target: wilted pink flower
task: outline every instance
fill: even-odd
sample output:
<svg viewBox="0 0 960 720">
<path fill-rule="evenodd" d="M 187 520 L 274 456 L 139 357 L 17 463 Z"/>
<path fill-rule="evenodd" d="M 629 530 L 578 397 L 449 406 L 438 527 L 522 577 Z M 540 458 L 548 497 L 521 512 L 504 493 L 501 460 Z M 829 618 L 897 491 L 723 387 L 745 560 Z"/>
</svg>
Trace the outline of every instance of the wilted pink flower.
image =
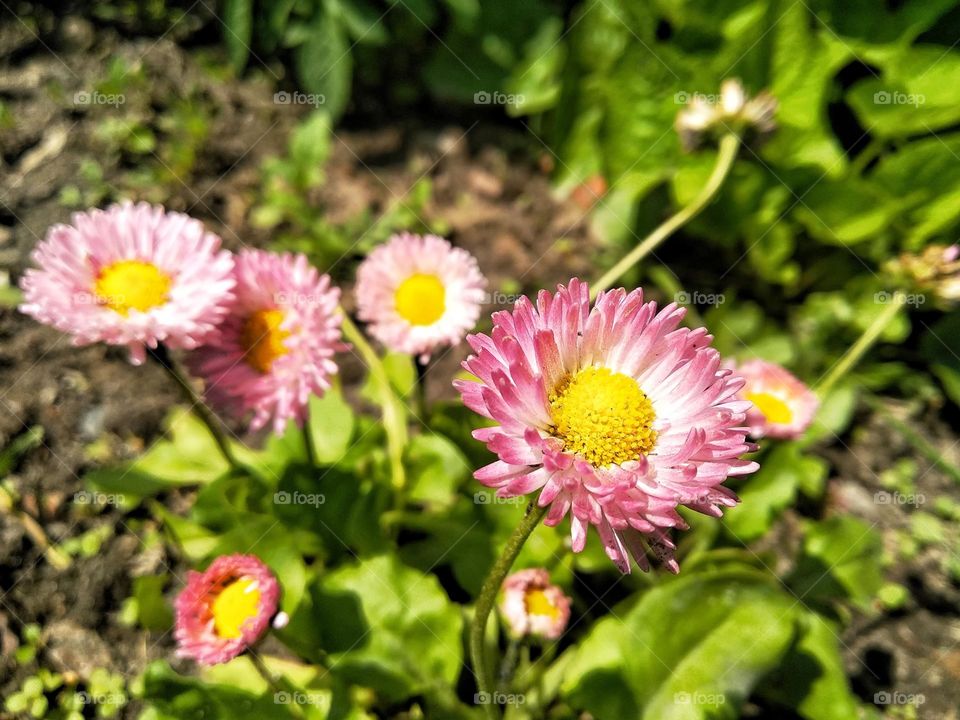
<svg viewBox="0 0 960 720">
<path fill-rule="evenodd" d="M 178 646 L 177 655 L 192 658 L 202 664 L 211 665 L 225 662 L 239 655 L 258 640 L 267 629 L 278 608 L 279 586 L 269 568 L 256 556 L 237 554 L 217 557 L 203 573 L 189 571 L 186 586 L 175 601 L 176 616 L 174 633 Z"/>
<path fill-rule="evenodd" d="M 25 299 L 19 310 L 72 336 L 77 346 L 98 342 L 129 347 L 131 361 L 138 365 L 145 359 L 145 347 L 156 348 L 161 341 L 171 348 L 194 348 L 208 336 L 224 316 L 233 285 L 231 255 L 219 249 L 221 240 L 193 218 L 149 204 L 129 202 L 73 215 L 73 225 L 54 225 L 31 255 L 40 268 L 27 270 L 20 283 Z"/>
<path fill-rule="evenodd" d="M 568 623 L 570 615 L 570 600 L 558 586 L 551 584 L 548 570 L 541 568 L 530 568 L 513 573 L 507 577 L 503 584 L 499 605 L 500 610 L 508 625 L 511 634 L 517 637 L 530 635 L 550 639 L 557 639 L 564 631 Z"/>
<path fill-rule="evenodd" d="M 743 426 L 748 403 L 735 397 L 744 380 L 721 366 L 718 352 L 708 347 L 711 338 L 703 328 L 692 330 L 678 327 L 685 311 L 672 303 L 658 313 L 655 302 L 643 303 L 642 290 L 602 292 L 591 309 L 587 285 L 576 278 L 556 293 L 540 292 L 536 306 L 522 297 L 513 310 L 494 313 L 492 334 L 467 337 L 475 353 L 462 365 L 480 380 L 454 382 L 468 407 L 499 424 L 474 431 L 500 459 L 474 473 L 476 478 L 505 498 L 539 491 L 538 505 L 551 507 L 544 523 L 555 526 L 569 512 L 573 551 L 583 550 L 589 525 L 595 526 L 609 556 L 623 572 L 630 572 L 630 554 L 646 570 L 645 544 L 674 572 L 678 570 L 668 529 L 688 527 L 676 509 L 681 505 L 715 516 L 738 501 L 733 492 L 721 485 L 728 476 L 752 473 L 758 465 L 739 456 L 752 449 Z"/>
<path fill-rule="evenodd" d="M 722 84 L 719 95 L 714 98 L 697 92 L 689 97 L 683 109 L 678 114 L 674 124 L 683 146 L 687 151 L 696 148 L 707 134 L 715 130 L 748 132 L 761 137 L 770 133 L 776 128 L 774 116 L 778 106 L 777 99 L 764 90 L 752 98 L 748 97 L 742 83 L 736 79 L 725 79 Z M 677 94 L 679 98 L 686 94 Z"/>
<path fill-rule="evenodd" d="M 931 296 L 936 306 L 944 310 L 952 309 L 960 300 L 960 245 L 945 246 L 938 244 L 931 244 L 918 253 L 904 253 L 894 260 L 887 262 L 884 268 L 911 289 Z"/>
<path fill-rule="evenodd" d="M 425 362 L 437 347 L 457 344 L 476 325 L 485 294 L 486 280 L 480 272 L 475 258 L 465 250 L 452 247 L 449 242 L 435 235 L 420 236 L 407 233 L 395 235 L 385 244 L 372 251 L 358 268 L 356 290 L 359 318 L 368 324 L 370 333 L 390 350 L 419 356 Z"/>
<path fill-rule="evenodd" d="M 238 416 L 252 411 L 251 429 L 258 430 L 272 420 L 274 432 L 280 434 L 291 419 L 301 426 L 306 416 L 310 394 L 322 395 L 330 386 L 330 376 L 338 372 L 333 354 L 347 347 L 340 342 L 339 288 L 331 287 L 329 276 L 320 274 L 303 255 L 278 254 L 251 250 L 237 255 L 234 273 L 236 281 L 235 298 L 218 334 L 191 355 L 188 361 L 192 370 L 207 382 L 205 395 L 214 405 Z"/>
<path fill-rule="evenodd" d="M 781 366 L 755 358 L 737 367 L 737 372 L 744 377 L 745 384 L 740 394 L 742 398 L 751 402 L 753 406 L 747 413 L 746 421 L 753 438 L 767 437 L 790 439 L 800 437 L 811 424 L 819 406 L 819 399 L 805 384 Z"/>
</svg>

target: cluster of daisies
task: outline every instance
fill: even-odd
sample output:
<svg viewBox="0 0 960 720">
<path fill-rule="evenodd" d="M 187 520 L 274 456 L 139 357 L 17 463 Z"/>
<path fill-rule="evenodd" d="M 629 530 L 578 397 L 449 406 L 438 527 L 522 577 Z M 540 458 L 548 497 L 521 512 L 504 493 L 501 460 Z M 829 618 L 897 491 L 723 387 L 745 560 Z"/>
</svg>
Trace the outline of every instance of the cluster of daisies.
<svg viewBox="0 0 960 720">
<path fill-rule="evenodd" d="M 26 298 L 21 311 L 72 336 L 77 345 L 100 342 L 128 347 L 132 363 L 139 364 L 162 344 L 166 349 L 187 351 L 187 367 L 204 382 L 206 399 L 216 408 L 234 417 L 249 417 L 252 431 L 268 425 L 281 434 L 290 420 L 302 425 L 311 394 L 323 395 L 337 369 L 335 355 L 348 348 L 341 340 L 340 291 L 302 256 L 247 249 L 235 255 L 220 248 L 221 240 L 192 217 L 144 203 L 126 203 L 74 215 L 72 225 L 54 225 L 32 255 L 39 268 L 27 270 L 20 283 Z M 373 252 L 359 268 L 356 295 L 360 318 L 368 323 L 368 331 L 390 349 L 427 359 L 438 348 L 456 343 L 478 322 L 486 283 L 473 256 L 438 237 L 401 234 Z"/>
<path fill-rule="evenodd" d="M 723 363 L 706 330 L 681 327 L 684 308 L 645 301 L 641 290 L 606 290 L 591 302 L 587 284 L 577 279 L 493 314 L 490 333 L 467 335 L 478 323 L 487 285 L 474 257 L 439 237 L 397 234 L 360 264 L 355 291 L 358 318 L 383 346 L 425 360 L 439 348 L 467 340 L 474 353 L 462 363 L 469 376 L 454 381 L 465 405 L 491 422 L 473 433 L 498 458 L 474 474 L 502 498 L 534 494 L 551 527 L 569 515 L 572 550 L 582 551 L 592 525 L 609 556 L 623 572 L 630 572 L 632 559 L 646 570 L 650 554 L 676 573 L 672 531 L 686 528 L 680 506 L 716 516 L 738 501 L 724 481 L 758 469 L 750 454 L 758 437 L 796 438 L 810 425 L 818 405 L 812 391 L 784 369 L 756 359 L 736 367 Z M 37 266 L 23 276 L 24 312 L 73 336 L 75 344 L 103 343 L 125 346 L 136 364 L 161 346 L 186 353 L 187 366 L 204 384 L 205 397 L 219 410 L 281 433 L 289 422 L 304 423 L 309 396 L 326 392 L 337 369 L 336 354 L 344 351 L 340 291 L 303 256 L 252 250 L 231 254 L 196 219 L 155 206 L 128 203 L 75 215 L 72 225 L 55 225 L 33 254 Z M 204 573 L 192 573 L 177 603 L 177 635 L 181 653 L 205 663 L 225 662 L 253 643 L 277 619 L 279 585 L 264 563 L 252 556 L 219 557 Z M 528 569 L 511 576 L 503 588 L 501 610 L 513 634 L 554 638 L 564 631 L 570 614 L 569 600 L 542 569 Z"/>
</svg>

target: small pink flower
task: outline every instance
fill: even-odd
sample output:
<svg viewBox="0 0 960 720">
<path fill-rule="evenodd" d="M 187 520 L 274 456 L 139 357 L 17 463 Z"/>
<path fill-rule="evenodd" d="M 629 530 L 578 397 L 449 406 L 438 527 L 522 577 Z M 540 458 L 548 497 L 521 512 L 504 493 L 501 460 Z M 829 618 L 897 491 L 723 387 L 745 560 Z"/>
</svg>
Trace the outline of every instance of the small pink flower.
<svg viewBox="0 0 960 720">
<path fill-rule="evenodd" d="M 642 290 L 602 292 L 592 307 L 586 283 L 575 279 L 555 293 L 540 291 L 536 305 L 522 297 L 511 311 L 494 312 L 492 333 L 467 336 L 474 353 L 462 365 L 478 379 L 455 381 L 466 406 L 497 424 L 473 432 L 499 459 L 474 473 L 476 478 L 505 498 L 538 492 L 538 505 L 550 508 L 544 523 L 553 526 L 570 514 L 573 551 L 580 552 L 585 546 L 588 527 L 595 526 L 608 555 L 623 572 L 630 572 L 630 556 L 645 570 L 647 546 L 671 571 L 679 571 L 669 530 L 688 526 L 677 510 L 681 505 L 717 517 L 738 498 L 721 484 L 729 477 L 754 472 L 759 465 L 740 456 L 752 450 L 743 425 L 750 404 L 736 397 L 744 380 L 723 366 L 706 330 L 678 327 L 685 311 L 672 303 L 658 312 L 655 302 L 643 303 Z"/>
<path fill-rule="evenodd" d="M 372 251 L 358 269 L 356 291 L 359 318 L 368 324 L 369 332 L 390 350 L 418 356 L 425 362 L 437 348 L 458 343 L 477 323 L 485 294 L 486 280 L 480 272 L 475 258 L 463 249 L 453 247 L 446 240 L 434 235 L 421 236 L 404 233 L 392 237 L 388 242 Z"/>
<path fill-rule="evenodd" d="M 510 633 L 516 637 L 533 636 L 554 640 L 560 637 L 568 625 L 570 614 L 570 600 L 558 586 L 551 584 L 548 570 L 541 568 L 532 568 L 516 572 L 508 576 L 504 582 L 499 603 L 499 608 L 508 626 Z"/>
<path fill-rule="evenodd" d="M 279 594 L 278 583 L 268 567 L 255 556 L 238 554 L 217 557 L 204 573 L 189 571 L 186 586 L 175 601 L 176 616 L 174 633 L 178 646 L 178 656 L 192 658 L 201 664 L 212 665 L 227 662 L 251 646 L 264 634 L 277 611 Z"/>
<path fill-rule="evenodd" d="M 251 430 L 259 430 L 272 420 L 274 433 L 282 434 L 289 419 L 301 426 L 305 418 L 310 394 L 322 395 L 330 386 L 330 378 L 338 369 L 333 359 L 336 352 L 346 349 L 340 334 L 341 317 L 338 311 L 339 289 L 331 287 L 330 278 L 309 265 L 305 256 L 249 250 L 238 254 L 235 266 L 236 296 L 218 333 L 188 358 L 190 368 L 207 382 L 205 394 L 212 404 L 236 416 L 252 412 Z"/>
<path fill-rule="evenodd" d="M 804 383 L 779 365 L 757 359 L 741 364 L 736 371 L 745 378 L 745 384 L 739 395 L 754 405 L 747 413 L 746 421 L 752 437 L 759 438 L 766 436 L 783 439 L 799 438 L 811 424 L 819 406 L 819 399 Z"/>
<path fill-rule="evenodd" d="M 129 347 L 132 362 L 139 365 L 145 358 L 145 347 L 154 348 L 161 342 L 172 348 L 192 349 L 201 343 L 224 317 L 233 286 L 231 254 L 219 250 L 220 238 L 206 231 L 202 223 L 183 214 L 165 211 L 162 207 L 129 202 L 73 215 L 73 225 L 54 225 L 31 255 L 40 268 L 27 270 L 20 282 L 25 299 L 19 310 L 72 336 L 75 344 L 84 345 L 98 342 Z"/>
</svg>

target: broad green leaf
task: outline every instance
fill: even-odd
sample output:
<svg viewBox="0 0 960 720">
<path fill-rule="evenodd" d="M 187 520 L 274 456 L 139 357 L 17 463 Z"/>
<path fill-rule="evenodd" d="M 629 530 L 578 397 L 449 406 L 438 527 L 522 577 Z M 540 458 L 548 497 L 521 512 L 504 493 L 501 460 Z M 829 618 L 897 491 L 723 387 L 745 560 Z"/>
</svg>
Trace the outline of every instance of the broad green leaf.
<svg viewBox="0 0 960 720">
<path fill-rule="evenodd" d="M 426 503 L 443 506 L 451 504 L 454 500 L 457 487 L 470 476 L 471 466 L 458 448 L 443 436 L 436 434 L 423 434 L 412 437 L 407 449 L 408 478 L 409 486 L 407 492 L 409 499 Z"/>
<path fill-rule="evenodd" d="M 763 676 L 778 664 L 793 638 L 795 616 L 792 599 L 754 571 L 726 570 L 687 575 L 649 590 L 636 602 L 616 607 L 611 614 L 597 622 L 579 644 L 566 652 L 574 655 L 566 670 L 561 692 L 574 708 L 588 711 L 596 717 L 615 718 L 735 718 L 741 705 Z"/>
<path fill-rule="evenodd" d="M 312 435 L 318 462 L 325 464 L 335 464 L 343 458 L 353 437 L 355 422 L 354 414 L 350 404 L 345 401 L 339 388 L 331 388 L 322 398 L 311 396 L 309 406 L 309 428 Z"/>
<path fill-rule="evenodd" d="M 841 642 L 837 631 L 827 620 L 813 613 L 802 613 L 798 624 L 799 633 L 795 643 L 783 660 L 782 665 L 758 688 L 761 695 L 797 712 L 800 716 L 809 720 L 846 720 L 857 717 L 859 704 L 850 689 L 839 647 Z"/>
<path fill-rule="evenodd" d="M 787 581 L 798 598 L 806 604 L 847 599 L 866 607 L 883 583 L 881 563 L 882 545 L 880 534 L 871 525 L 851 516 L 836 516 L 807 526 L 802 552 L 795 569 Z"/>
<path fill-rule="evenodd" d="M 335 662 L 337 673 L 356 683 L 375 688 L 387 698 L 398 700 L 415 695 L 447 691 L 460 673 L 463 656 L 461 640 L 462 620 L 460 609 L 451 602 L 435 577 L 423 574 L 402 564 L 393 556 L 379 556 L 329 572 L 320 579 L 321 594 L 315 599 L 315 617 L 324 640 L 324 648 Z"/>
<path fill-rule="evenodd" d="M 814 488 L 822 487 L 828 468 L 827 463 L 820 458 L 803 454 L 797 443 L 784 443 L 775 446 L 760 462 L 760 470 L 748 478 L 745 484 L 737 490 L 742 503 L 726 512 L 722 522 L 726 530 L 736 539 L 745 543 L 756 539 L 767 531 L 782 511 L 794 501 L 798 490 L 803 485 Z"/>
</svg>

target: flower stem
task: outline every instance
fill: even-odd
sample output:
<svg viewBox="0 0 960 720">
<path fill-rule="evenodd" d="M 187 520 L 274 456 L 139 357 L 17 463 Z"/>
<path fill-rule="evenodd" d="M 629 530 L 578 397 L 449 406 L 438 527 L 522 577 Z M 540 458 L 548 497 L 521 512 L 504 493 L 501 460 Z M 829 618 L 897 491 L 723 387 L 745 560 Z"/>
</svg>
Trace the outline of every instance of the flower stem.
<svg viewBox="0 0 960 720">
<path fill-rule="evenodd" d="M 245 474 L 250 472 L 239 462 L 231 449 L 222 424 L 214 415 L 206 405 L 189 380 L 186 374 L 164 348 L 160 346 L 156 350 L 148 349 L 149 356 L 158 362 L 175 382 L 190 405 L 190 409 L 206 426 L 221 453 L 233 471 Z"/>
<path fill-rule="evenodd" d="M 251 649 L 248 655 L 257 671 L 274 693 L 274 702 L 285 705 L 292 716 L 299 719 L 305 717 L 305 713 L 297 701 L 298 690 L 273 674 L 259 655 Z"/>
<path fill-rule="evenodd" d="M 404 408 L 392 388 L 385 368 L 380 358 L 360 331 L 342 308 L 342 330 L 345 337 L 356 349 L 367 367 L 368 371 L 376 386 L 379 395 L 387 441 L 392 481 L 396 490 L 402 490 L 406 483 L 402 457 L 407 441 L 407 428 Z"/>
<path fill-rule="evenodd" d="M 833 367 L 824 381 L 818 384 L 814 389 L 821 398 L 825 398 L 836 383 L 860 361 L 865 353 L 870 349 L 882 333 L 897 315 L 903 303 L 903 295 L 895 292 L 887 305 L 837 363 Z"/>
<path fill-rule="evenodd" d="M 498 707 L 493 701 L 494 684 L 493 675 L 485 653 L 484 642 L 487 622 L 502 584 L 526 541 L 548 511 L 546 507 L 538 507 L 534 499 L 527 507 L 523 518 L 508 540 L 501 554 L 492 567 L 484 582 L 476 603 L 473 621 L 470 630 L 470 646 L 471 658 L 478 685 L 478 694 L 486 696 L 488 701 L 484 704 L 486 714 L 489 720 L 498 720 L 500 713 Z"/>
<path fill-rule="evenodd" d="M 706 184 L 692 201 L 660 225 L 591 286 L 591 300 L 600 292 L 614 285 L 620 277 L 642 259 L 652 252 L 667 238 L 701 212 L 715 196 L 731 170 L 740 146 L 740 137 L 734 133 L 729 133 L 722 138 L 719 147 L 716 164 Z"/>
<path fill-rule="evenodd" d="M 310 424 L 309 414 L 302 428 L 302 432 L 307 461 L 311 468 L 316 468 L 318 465 L 316 449 L 312 431 Z"/>
</svg>

